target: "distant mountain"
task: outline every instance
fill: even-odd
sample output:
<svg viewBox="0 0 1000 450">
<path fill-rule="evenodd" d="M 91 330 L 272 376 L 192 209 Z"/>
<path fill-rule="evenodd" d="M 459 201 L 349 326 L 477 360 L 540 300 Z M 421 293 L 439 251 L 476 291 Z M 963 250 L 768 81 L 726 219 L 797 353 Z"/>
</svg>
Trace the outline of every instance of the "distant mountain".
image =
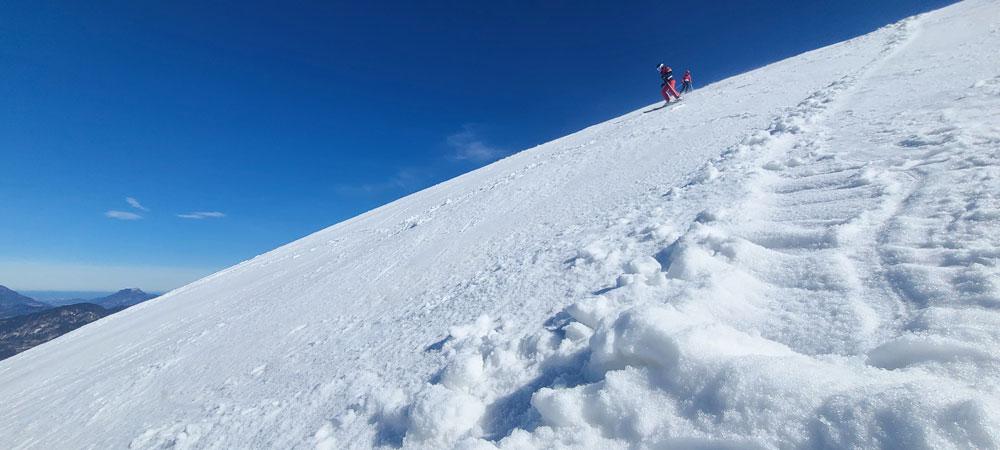
<svg viewBox="0 0 1000 450">
<path fill-rule="evenodd" d="M 38 312 L 0 320 L 0 361 L 9 357 L 104 317 L 114 312 L 96 304 L 88 303 L 81 303 L 72 305 L 53 308 Z"/>
<path fill-rule="evenodd" d="M 80 303 L 94 303 L 90 299 L 94 299 L 104 297 L 111 295 L 114 291 L 51 291 L 26 290 L 19 290 L 21 294 L 32 298 L 38 301 L 54 307 L 63 306 Z"/>
<path fill-rule="evenodd" d="M 0 319 L 39 312 L 51 308 L 50 306 L 46 304 L 20 294 L 4 286 L 0 285 Z"/>
<path fill-rule="evenodd" d="M 113 313 L 158 296 L 135 288 L 124 289 L 110 295 L 90 300 L 59 300 L 59 302 L 73 302 L 73 304 L 56 306 L 40 302 L 0 285 L 0 360 L 7 358 Z"/>
<path fill-rule="evenodd" d="M 75 304 L 86 303 L 93 303 L 90 301 L 83 297 L 75 297 L 71 298 L 52 300 L 41 300 L 42 302 L 54 307 L 66 306 Z"/>
<path fill-rule="evenodd" d="M 112 310 L 123 309 L 156 297 L 158 295 L 147 293 L 137 288 L 127 288 L 119 291 L 111 295 L 105 297 L 89 300 L 90 302 Z"/>
</svg>

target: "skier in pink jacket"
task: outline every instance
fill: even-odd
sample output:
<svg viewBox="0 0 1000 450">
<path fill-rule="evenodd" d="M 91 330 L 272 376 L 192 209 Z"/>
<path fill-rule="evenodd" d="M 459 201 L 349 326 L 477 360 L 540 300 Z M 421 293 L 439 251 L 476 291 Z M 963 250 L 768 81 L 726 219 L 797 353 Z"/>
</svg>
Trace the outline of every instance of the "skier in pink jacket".
<svg viewBox="0 0 1000 450">
<path fill-rule="evenodd" d="M 687 93 L 693 89 L 692 82 L 692 76 L 690 70 L 686 70 L 682 78 L 682 86 L 680 90 L 681 93 Z"/>
<path fill-rule="evenodd" d="M 670 103 L 670 95 L 680 101 L 680 96 L 675 87 L 675 80 L 673 76 L 672 70 L 670 67 L 660 63 L 657 68 L 663 82 L 661 85 L 662 89 L 661 94 L 667 103 Z"/>
</svg>

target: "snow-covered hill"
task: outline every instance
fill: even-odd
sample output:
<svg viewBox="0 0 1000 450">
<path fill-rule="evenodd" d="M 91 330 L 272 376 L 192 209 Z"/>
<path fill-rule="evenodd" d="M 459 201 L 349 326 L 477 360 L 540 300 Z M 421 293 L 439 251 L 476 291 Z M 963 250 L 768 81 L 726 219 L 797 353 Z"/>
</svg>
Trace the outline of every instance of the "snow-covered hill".
<svg viewBox="0 0 1000 450">
<path fill-rule="evenodd" d="M 56 339 L 0 363 L 0 448 L 364 448 L 375 446 L 418 448 L 571 447 L 612 448 L 998 448 L 1000 440 L 1000 69 L 1000 2 L 971 0 L 708 86 L 688 96 L 682 105 L 646 114 L 640 110 L 535 148 L 387 205 Z"/>
</svg>

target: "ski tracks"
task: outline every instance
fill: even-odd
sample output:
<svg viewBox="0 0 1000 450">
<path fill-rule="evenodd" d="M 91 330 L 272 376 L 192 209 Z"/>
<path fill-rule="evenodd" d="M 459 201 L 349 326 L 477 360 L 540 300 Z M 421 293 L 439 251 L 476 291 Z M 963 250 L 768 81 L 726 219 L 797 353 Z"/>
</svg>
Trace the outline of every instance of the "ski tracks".
<svg viewBox="0 0 1000 450">
<path fill-rule="evenodd" d="M 911 130 L 902 118 L 869 117 L 850 108 L 854 91 L 911 42 L 920 20 L 907 20 L 885 29 L 882 51 L 854 75 L 845 75 L 778 116 L 767 129 L 750 134 L 709 162 L 682 186 L 666 186 L 637 203 L 608 236 L 625 236 L 628 242 L 595 241 L 584 247 L 568 262 L 567 271 L 589 266 L 621 267 L 623 273 L 592 294 L 547 319 L 540 330 L 526 334 L 510 335 L 503 320 L 483 316 L 474 324 L 453 328 L 438 348 L 447 362 L 421 391 L 367 409 L 379 411 L 371 420 L 398 431 L 398 445 L 417 448 L 655 447 L 779 448 L 966 445 L 989 447 L 997 443 L 989 426 L 995 413 L 967 385 L 984 376 L 993 383 L 996 359 L 960 342 L 965 334 L 997 341 L 997 241 L 973 242 L 978 236 L 996 236 L 999 141 L 995 127 L 964 135 L 956 124 L 930 130 Z M 966 364 L 974 376 L 940 386 L 941 367 L 922 365 L 917 371 L 895 370 L 929 362 Z M 726 205 L 711 198 L 738 198 L 727 206 L 716 206 L 691 217 L 681 213 L 693 204 Z M 996 101 L 988 96 L 1000 82 L 984 79 L 972 101 Z M 963 328 L 939 316 L 972 315 Z M 955 303 L 946 298 L 958 291 L 960 309 L 938 303 Z M 925 165 L 948 165 L 945 171 L 924 171 Z M 987 315 L 964 307 L 995 308 Z M 938 424 L 923 422 L 922 416 L 938 417 Z M 953 193 L 948 180 L 962 179 Z M 906 411 L 931 411 L 919 417 Z"/>
</svg>

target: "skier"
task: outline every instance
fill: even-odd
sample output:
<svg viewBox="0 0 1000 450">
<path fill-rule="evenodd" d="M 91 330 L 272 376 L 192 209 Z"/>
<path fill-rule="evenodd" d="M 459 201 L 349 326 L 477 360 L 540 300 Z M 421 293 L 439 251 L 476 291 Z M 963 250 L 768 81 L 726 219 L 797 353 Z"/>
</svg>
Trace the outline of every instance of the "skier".
<svg viewBox="0 0 1000 450">
<path fill-rule="evenodd" d="M 690 70 L 686 70 L 682 78 L 682 87 L 680 91 L 682 93 L 687 93 L 693 89 L 692 84 L 692 78 Z"/>
<path fill-rule="evenodd" d="M 661 63 L 656 67 L 663 81 L 661 85 L 662 88 L 661 93 L 667 104 L 670 103 L 670 95 L 672 95 L 678 100 L 680 100 L 680 96 L 675 87 L 675 80 L 673 76 L 671 68 Z"/>
</svg>

